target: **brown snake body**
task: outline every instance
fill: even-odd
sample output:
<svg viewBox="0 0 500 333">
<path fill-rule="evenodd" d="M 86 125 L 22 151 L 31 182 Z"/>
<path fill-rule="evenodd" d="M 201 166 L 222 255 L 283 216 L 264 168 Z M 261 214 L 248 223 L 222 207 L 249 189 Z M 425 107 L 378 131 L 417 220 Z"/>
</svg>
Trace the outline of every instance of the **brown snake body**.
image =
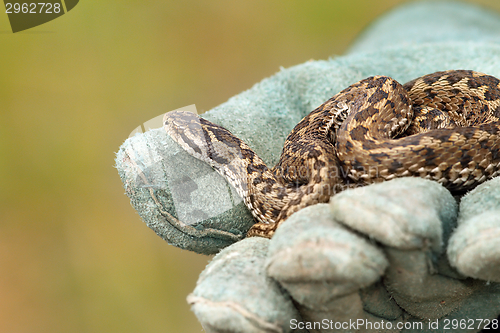
<svg viewBox="0 0 500 333">
<path fill-rule="evenodd" d="M 191 155 L 209 164 L 234 186 L 258 222 L 247 232 L 249 236 L 271 237 L 278 226 L 296 211 L 315 203 L 328 202 L 331 196 L 349 187 L 360 186 L 400 177 L 416 176 L 437 181 L 451 191 L 465 191 L 500 174 L 500 81 L 494 77 L 474 71 L 454 70 L 426 75 L 402 85 L 390 77 L 376 76 L 359 81 L 332 97 L 301 120 L 287 137 L 279 162 L 275 167 L 269 168 L 247 145 L 224 128 L 188 112 L 179 111 L 167 113 L 164 118 L 164 127 L 168 134 Z"/>
</svg>

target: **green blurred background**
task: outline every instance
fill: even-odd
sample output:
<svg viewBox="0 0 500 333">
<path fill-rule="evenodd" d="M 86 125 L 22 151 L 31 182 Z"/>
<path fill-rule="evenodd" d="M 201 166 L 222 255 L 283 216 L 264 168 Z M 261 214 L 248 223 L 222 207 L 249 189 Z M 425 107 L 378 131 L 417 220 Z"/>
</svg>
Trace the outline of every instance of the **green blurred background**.
<svg viewBox="0 0 500 333">
<path fill-rule="evenodd" d="M 203 330 L 184 299 L 193 289 L 199 274 L 210 258 L 171 247 L 148 229 L 131 206 L 114 167 L 114 154 L 132 130 L 144 122 L 165 112 L 194 103 L 201 114 L 279 70 L 312 59 L 323 59 L 343 53 L 358 33 L 376 17 L 404 1 L 400 0 L 276 1 L 199 1 L 131 0 L 109 1 L 83 0 L 69 13 L 44 25 L 13 35 L 4 9 L 0 16 L 0 333 L 41 332 L 199 332 Z M 472 1 L 499 11 L 500 1 L 494 0 Z"/>
</svg>

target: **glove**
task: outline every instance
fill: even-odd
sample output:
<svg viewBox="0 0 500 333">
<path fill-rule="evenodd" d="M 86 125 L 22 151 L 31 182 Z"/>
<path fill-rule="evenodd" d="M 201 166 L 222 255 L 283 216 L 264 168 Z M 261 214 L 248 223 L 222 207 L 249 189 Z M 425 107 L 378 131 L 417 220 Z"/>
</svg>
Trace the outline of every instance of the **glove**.
<svg viewBox="0 0 500 333">
<path fill-rule="evenodd" d="M 482 327 L 497 328 L 500 311 L 500 248 L 495 244 L 500 244 L 500 179 L 496 178 L 479 186 L 462 198 L 454 197 L 438 183 L 416 178 L 405 178 L 345 191 L 333 197 L 329 204 L 320 204 L 306 208 L 292 215 L 276 232 L 272 239 L 244 238 L 254 220 L 234 189 L 208 165 L 190 156 L 160 128 L 129 138 L 117 152 L 116 166 L 132 204 L 149 227 L 170 244 L 203 254 L 218 253 L 200 276 L 196 288 L 187 298 L 206 332 L 478 332 Z M 365 32 L 344 56 L 324 61 L 313 61 L 283 70 L 208 112 L 203 117 L 228 129 L 248 144 L 270 167 L 277 162 L 286 136 L 302 117 L 336 93 L 353 83 L 372 75 L 388 75 L 403 83 L 420 76 L 445 69 L 471 69 L 500 77 L 500 18 L 479 8 L 461 3 L 426 3 L 408 4 L 380 19 Z"/>
</svg>

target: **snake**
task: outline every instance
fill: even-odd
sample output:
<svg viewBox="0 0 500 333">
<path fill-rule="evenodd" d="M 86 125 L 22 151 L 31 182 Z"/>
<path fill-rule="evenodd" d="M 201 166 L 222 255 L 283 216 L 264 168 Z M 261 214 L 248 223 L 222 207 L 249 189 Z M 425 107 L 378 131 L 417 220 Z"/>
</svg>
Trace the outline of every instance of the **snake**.
<svg viewBox="0 0 500 333">
<path fill-rule="evenodd" d="M 500 81 L 495 77 L 472 70 L 448 70 L 425 75 L 403 84 L 388 76 L 379 75 L 369 77 L 351 85 L 335 95 L 304 117 L 293 129 L 286 138 L 279 161 L 274 167 L 270 167 L 244 142 L 223 127 L 187 111 L 174 111 L 165 113 L 163 127 L 169 136 L 189 154 L 211 166 L 234 187 L 254 217 L 256 223 L 248 230 L 247 235 L 271 238 L 278 227 L 294 213 L 308 206 L 329 201 L 332 196 L 344 190 L 402 177 L 419 177 L 436 181 L 453 193 L 463 193 L 500 174 Z"/>
</svg>

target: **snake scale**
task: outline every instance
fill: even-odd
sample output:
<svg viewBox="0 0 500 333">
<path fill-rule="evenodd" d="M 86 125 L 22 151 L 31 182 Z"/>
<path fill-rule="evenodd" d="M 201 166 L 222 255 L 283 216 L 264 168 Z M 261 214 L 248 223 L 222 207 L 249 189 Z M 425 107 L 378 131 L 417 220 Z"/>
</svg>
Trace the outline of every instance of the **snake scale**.
<svg viewBox="0 0 500 333">
<path fill-rule="evenodd" d="M 385 76 L 373 76 L 355 83 L 334 96 L 303 118 L 288 135 L 278 164 L 269 169 L 249 146 L 226 129 L 189 112 L 177 111 L 164 115 L 164 129 L 189 154 L 209 164 L 235 188 L 257 221 L 248 232 L 248 236 L 271 237 L 278 226 L 296 211 L 313 204 L 327 202 L 332 195 L 350 187 L 360 186 L 400 177 L 412 176 L 435 180 L 453 192 L 463 192 L 500 174 L 500 81 L 494 77 L 470 70 L 451 70 L 426 75 L 402 85 L 392 78 Z"/>
</svg>

